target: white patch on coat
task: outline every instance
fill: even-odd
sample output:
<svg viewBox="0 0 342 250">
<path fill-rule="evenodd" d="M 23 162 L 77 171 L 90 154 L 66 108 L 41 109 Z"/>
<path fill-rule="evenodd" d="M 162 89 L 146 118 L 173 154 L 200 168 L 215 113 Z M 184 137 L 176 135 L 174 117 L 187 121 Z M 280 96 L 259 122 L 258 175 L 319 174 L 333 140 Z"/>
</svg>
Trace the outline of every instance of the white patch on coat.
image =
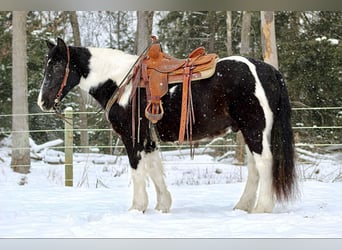
<svg viewBox="0 0 342 250">
<path fill-rule="evenodd" d="M 104 48 L 87 48 L 91 54 L 89 65 L 90 72 L 87 78 L 82 77 L 79 84 L 80 88 L 84 90 L 89 93 L 89 90 L 94 87 L 96 87 L 100 84 L 105 82 L 109 79 L 113 80 L 118 85 L 120 85 L 127 73 L 135 62 L 138 56 L 134 55 L 131 55 L 119 50 Z M 127 105 L 128 103 L 127 93 L 130 93 L 130 88 L 128 87 L 123 95 L 119 104 L 123 106 Z"/>
<path fill-rule="evenodd" d="M 178 86 L 179 85 L 176 85 L 172 87 L 169 89 L 170 96 L 172 96 L 175 92 Z"/>
<path fill-rule="evenodd" d="M 132 88 L 132 84 L 128 84 L 130 85 L 127 85 L 125 90 L 118 101 L 118 104 L 123 107 L 125 107 L 129 104 Z"/>
</svg>

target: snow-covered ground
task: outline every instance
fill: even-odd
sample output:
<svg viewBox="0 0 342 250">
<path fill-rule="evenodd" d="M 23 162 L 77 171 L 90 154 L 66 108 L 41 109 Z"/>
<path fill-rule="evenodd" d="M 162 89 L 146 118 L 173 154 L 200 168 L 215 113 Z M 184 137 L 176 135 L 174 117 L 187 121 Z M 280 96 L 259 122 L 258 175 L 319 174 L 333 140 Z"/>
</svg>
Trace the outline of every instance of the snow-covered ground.
<svg viewBox="0 0 342 250">
<path fill-rule="evenodd" d="M 74 187 L 64 187 L 64 164 L 47 164 L 48 158 L 63 158 L 63 154 L 52 150 L 44 150 L 43 160 L 32 160 L 31 173 L 26 176 L 14 173 L 10 168 L 10 148 L 0 142 L 0 238 L 46 238 L 173 238 L 342 238 L 342 155 L 339 151 L 326 154 L 313 153 L 303 149 L 298 149 L 299 158 L 298 167 L 301 195 L 299 199 L 291 204 L 283 205 L 278 204 L 272 214 L 251 214 L 233 209 L 243 190 L 247 174 L 246 167 L 235 166 L 231 157 L 219 161 L 206 154 L 197 154 L 192 161 L 186 151 L 162 152 L 167 183 L 173 198 L 173 203 L 170 213 L 159 213 L 153 209 L 156 203 L 155 194 L 152 183 L 148 183 L 149 207 L 145 214 L 134 211 L 127 211 L 131 204 L 132 190 L 127 157 L 96 154 L 74 154 Z"/>
</svg>

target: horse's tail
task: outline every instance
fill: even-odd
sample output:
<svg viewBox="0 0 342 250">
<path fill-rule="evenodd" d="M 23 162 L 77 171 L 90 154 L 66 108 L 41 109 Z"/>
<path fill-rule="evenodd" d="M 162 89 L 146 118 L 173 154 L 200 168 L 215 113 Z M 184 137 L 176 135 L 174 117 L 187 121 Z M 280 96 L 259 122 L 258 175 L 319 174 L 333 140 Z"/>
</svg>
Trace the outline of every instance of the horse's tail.
<svg viewBox="0 0 342 250">
<path fill-rule="evenodd" d="M 291 108 L 288 93 L 284 79 L 280 72 L 276 70 L 276 75 L 280 88 L 280 97 L 277 111 L 274 115 L 274 121 L 272 131 L 271 140 L 273 159 L 273 165 L 272 169 L 273 173 L 273 188 L 278 201 L 288 201 L 294 198 L 297 192 L 297 177 L 295 167 L 294 137 L 291 124 Z"/>
</svg>

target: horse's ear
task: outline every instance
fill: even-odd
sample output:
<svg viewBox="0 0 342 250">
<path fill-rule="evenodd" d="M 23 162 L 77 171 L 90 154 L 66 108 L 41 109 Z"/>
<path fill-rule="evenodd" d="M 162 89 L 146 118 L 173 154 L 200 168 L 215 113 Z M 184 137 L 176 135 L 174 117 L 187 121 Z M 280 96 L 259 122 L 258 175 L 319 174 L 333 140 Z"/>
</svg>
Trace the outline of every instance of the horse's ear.
<svg viewBox="0 0 342 250">
<path fill-rule="evenodd" d="M 46 40 L 47 47 L 50 49 L 51 49 L 56 46 L 55 44 L 48 40 Z"/>
<path fill-rule="evenodd" d="M 60 38 L 57 38 L 57 47 L 59 52 L 63 55 L 67 55 L 67 46 L 65 42 Z"/>
<path fill-rule="evenodd" d="M 59 38 L 57 38 L 57 45 L 58 47 L 63 49 L 66 48 L 67 45 L 66 44 L 63 39 Z"/>
</svg>

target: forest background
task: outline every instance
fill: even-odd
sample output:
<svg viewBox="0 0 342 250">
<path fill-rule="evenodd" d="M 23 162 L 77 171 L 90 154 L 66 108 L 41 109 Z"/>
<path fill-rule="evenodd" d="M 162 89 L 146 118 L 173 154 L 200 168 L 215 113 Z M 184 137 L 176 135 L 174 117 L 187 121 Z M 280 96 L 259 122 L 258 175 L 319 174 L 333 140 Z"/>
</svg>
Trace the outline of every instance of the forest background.
<svg viewBox="0 0 342 250">
<path fill-rule="evenodd" d="M 276 44 L 278 55 L 279 69 L 286 79 L 293 108 L 324 107 L 342 107 L 342 56 L 341 36 L 342 17 L 341 12 L 323 11 L 276 11 L 275 16 Z M 30 114 L 37 114 L 41 112 L 36 102 L 43 76 L 46 49 L 45 40 L 54 40 L 58 37 L 62 38 L 71 46 L 76 44 L 72 23 L 75 17 L 80 31 L 80 44 L 84 46 L 99 47 L 110 47 L 122 50 L 128 53 L 136 53 L 137 11 L 79 11 L 75 12 L 59 11 L 28 11 L 26 21 L 27 49 L 28 109 Z M 184 57 L 197 47 L 204 46 L 208 52 L 215 52 L 221 57 L 240 54 L 243 17 L 243 11 L 154 11 L 153 16 L 153 28 L 152 33 L 157 35 L 165 51 L 176 57 Z M 12 124 L 12 79 L 12 12 L 0 11 L 0 96 L 0 139 L 11 134 Z M 293 111 L 293 127 L 306 127 L 341 126 L 342 112 L 337 109 L 319 110 Z M 29 120 L 29 131 L 45 131 L 47 123 L 50 128 L 55 128 L 57 132 L 41 133 L 30 133 L 30 137 L 38 144 L 64 137 L 62 130 L 64 126 L 63 121 L 53 116 L 30 115 Z M 297 136 L 307 143 L 341 143 L 342 130 L 325 129 L 309 130 L 298 130 Z M 259 10 L 250 13 L 249 49 L 244 54 L 262 60 L 261 31 L 260 25 L 261 19 Z M 73 107 L 75 111 L 80 111 L 80 103 L 85 103 L 86 111 L 99 111 L 99 106 L 77 89 L 63 102 Z M 92 131 L 88 133 L 89 145 L 112 145 L 116 138 L 111 132 Z M 87 127 L 108 129 L 108 124 L 102 113 L 86 117 Z M 74 127 L 79 128 L 84 124 L 84 120 L 76 116 Z M 75 137 L 75 144 L 80 145 L 81 132 L 76 132 Z M 227 42 L 227 33 L 231 34 L 232 42 L 230 47 Z M 232 21 L 228 26 L 227 17 Z"/>
</svg>

